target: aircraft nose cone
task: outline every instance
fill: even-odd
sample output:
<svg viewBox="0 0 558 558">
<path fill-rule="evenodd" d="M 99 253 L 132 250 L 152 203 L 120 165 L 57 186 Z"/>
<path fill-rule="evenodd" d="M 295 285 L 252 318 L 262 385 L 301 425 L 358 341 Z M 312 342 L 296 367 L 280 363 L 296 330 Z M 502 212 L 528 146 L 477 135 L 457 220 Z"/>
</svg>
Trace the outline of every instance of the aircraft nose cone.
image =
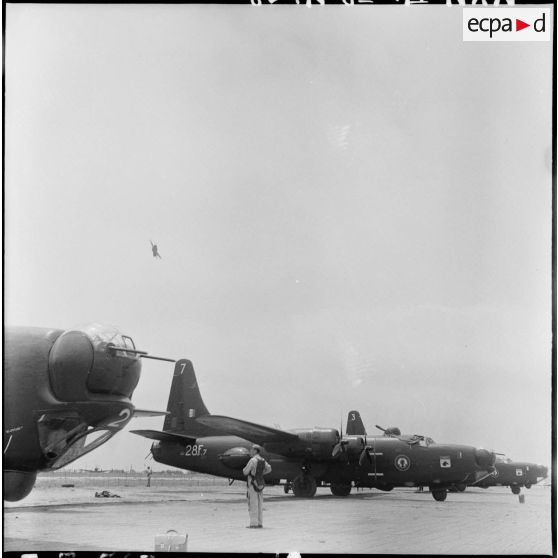
<svg viewBox="0 0 558 558">
<path fill-rule="evenodd" d="M 125 351 L 126 345 L 123 337 L 113 329 L 94 326 L 88 328 L 66 331 L 54 343 L 49 356 L 49 369 L 52 389 L 57 398 L 63 401 L 91 400 L 91 394 L 112 394 L 130 398 L 139 380 L 141 369 L 141 362 L 137 355 Z"/>
<path fill-rule="evenodd" d="M 477 448 L 474 453 L 476 462 L 479 467 L 483 469 L 493 469 L 496 461 L 496 455 L 492 452 L 488 450 L 481 448 Z"/>
</svg>

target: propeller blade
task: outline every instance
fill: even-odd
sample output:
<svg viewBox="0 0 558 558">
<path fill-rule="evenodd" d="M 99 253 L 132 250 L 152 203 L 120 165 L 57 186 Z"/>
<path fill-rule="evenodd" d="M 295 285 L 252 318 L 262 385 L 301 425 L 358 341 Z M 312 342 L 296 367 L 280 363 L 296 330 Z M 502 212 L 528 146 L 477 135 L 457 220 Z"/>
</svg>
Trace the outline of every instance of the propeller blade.
<svg viewBox="0 0 558 558">
<path fill-rule="evenodd" d="M 343 440 L 340 440 L 333 448 L 332 452 L 332 456 L 335 457 L 340 454 L 346 454 L 346 446 L 348 442 Z"/>
<path fill-rule="evenodd" d="M 343 452 L 343 447 L 341 443 L 340 442 L 336 444 L 335 445 L 332 451 L 332 457 L 336 457 Z"/>
<path fill-rule="evenodd" d="M 372 463 L 372 459 L 369 452 L 369 448 L 365 446 L 365 448 L 361 453 L 359 459 L 359 466 L 361 466 L 362 467 L 365 461 L 366 458 L 371 465 Z"/>
</svg>

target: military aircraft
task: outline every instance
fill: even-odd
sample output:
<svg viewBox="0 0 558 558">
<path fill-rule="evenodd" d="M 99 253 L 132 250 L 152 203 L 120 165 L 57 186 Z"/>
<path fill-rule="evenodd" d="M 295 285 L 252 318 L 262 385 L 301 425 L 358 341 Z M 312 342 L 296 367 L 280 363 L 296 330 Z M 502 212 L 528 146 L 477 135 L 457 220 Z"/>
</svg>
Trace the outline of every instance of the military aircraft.
<svg viewBox="0 0 558 558">
<path fill-rule="evenodd" d="M 448 489 L 452 491 L 465 491 L 467 486 L 474 486 L 485 488 L 492 486 L 510 486 L 512 494 L 519 494 L 522 485 L 529 489 L 534 484 L 548 476 L 548 467 L 525 462 L 517 462 L 505 458 L 500 454 L 495 454 L 496 458 L 493 469 L 483 473 L 477 473 L 476 479 L 466 483 L 461 481 Z M 367 434 L 364 425 L 358 411 L 350 411 L 347 420 L 347 433 L 356 434 Z M 418 435 L 402 436 L 399 428 L 393 427 L 385 429 L 377 425 L 375 426 L 384 432 L 384 436 L 397 437 L 408 440 L 419 437 Z M 430 444 L 435 444 L 431 438 L 426 438 Z"/>
<path fill-rule="evenodd" d="M 339 496 L 348 496 L 353 486 L 390 490 L 396 486 L 429 485 L 434 499 L 441 501 L 446 499 L 447 491 L 454 483 L 474 480 L 477 472 L 492 470 L 495 459 L 494 454 L 486 450 L 460 445 L 443 445 L 429 444 L 426 438 L 407 440 L 391 437 L 368 437 L 364 435 L 341 435 L 337 429 L 316 427 L 286 431 L 224 416 L 210 414 L 202 399 L 191 361 L 183 359 L 176 362 L 163 430 L 136 430 L 131 432 L 154 440 L 151 449 L 155 461 L 172 466 L 227 478 L 231 481 L 243 479 L 242 469 L 249 459 L 249 449 L 254 442 L 264 447 L 262 454 L 272 467 L 272 472 L 265 477 L 268 484 L 291 483 L 295 497 L 313 497 L 318 486 L 328 486 L 333 494 Z"/>
<path fill-rule="evenodd" d="M 493 486 L 509 486 L 512 493 L 516 495 L 520 494 L 522 485 L 528 489 L 535 484 L 548 476 L 548 468 L 544 466 L 526 462 L 518 462 L 502 456 L 497 456 L 495 466 L 495 470 L 488 476 L 478 481 L 471 484 L 471 486 L 477 486 L 483 488 L 487 488 Z"/>
<path fill-rule="evenodd" d="M 164 358 L 150 356 L 144 351 L 137 351 L 132 339 L 113 328 L 93 324 L 82 328 L 68 330 L 31 327 L 6 327 L 4 331 L 3 369 L 4 373 L 3 442 L 3 496 L 6 501 L 17 501 L 27 496 L 34 486 L 38 471 L 54 470 L 64 466 L 104 443 L 125 426 L 133 416 L 161 416 L 165 412 L 136 410 L 130 399 L 140 377 L 141 357 L 169 360 Z"/>
</svg>

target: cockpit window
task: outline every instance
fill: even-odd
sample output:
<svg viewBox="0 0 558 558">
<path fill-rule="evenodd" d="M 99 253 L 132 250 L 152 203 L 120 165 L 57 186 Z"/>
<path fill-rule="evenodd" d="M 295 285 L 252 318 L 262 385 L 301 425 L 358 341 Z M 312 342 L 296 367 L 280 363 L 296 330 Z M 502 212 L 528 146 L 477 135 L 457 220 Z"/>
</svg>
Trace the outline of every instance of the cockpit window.
<svg viewBox="0 0 558 558">
<path fill-rule="evenodd" d="M 433 439 L 429 437 L 421 436 L 417 436 L 417 438 L 419 438 L 418 444 L 422 447 L 428 447 L 433 444 L 435 443 Z"/>
</svg>

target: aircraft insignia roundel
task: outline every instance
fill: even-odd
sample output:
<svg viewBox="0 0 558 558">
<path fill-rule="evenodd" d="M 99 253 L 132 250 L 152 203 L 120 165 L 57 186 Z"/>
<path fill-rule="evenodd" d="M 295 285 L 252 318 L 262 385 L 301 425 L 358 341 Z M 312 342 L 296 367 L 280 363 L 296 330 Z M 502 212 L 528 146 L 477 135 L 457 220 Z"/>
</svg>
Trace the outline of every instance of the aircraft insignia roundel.
<svg viewBox="0 0 558 558">
<path fill-rule="evenodd" d="M 394 462 L 396 467 L 399 471 L 405 471 L 409 469 L 411 463 L 409 458 L 405 455 L 400 455 L 395 458 Z"/>
</svg>

